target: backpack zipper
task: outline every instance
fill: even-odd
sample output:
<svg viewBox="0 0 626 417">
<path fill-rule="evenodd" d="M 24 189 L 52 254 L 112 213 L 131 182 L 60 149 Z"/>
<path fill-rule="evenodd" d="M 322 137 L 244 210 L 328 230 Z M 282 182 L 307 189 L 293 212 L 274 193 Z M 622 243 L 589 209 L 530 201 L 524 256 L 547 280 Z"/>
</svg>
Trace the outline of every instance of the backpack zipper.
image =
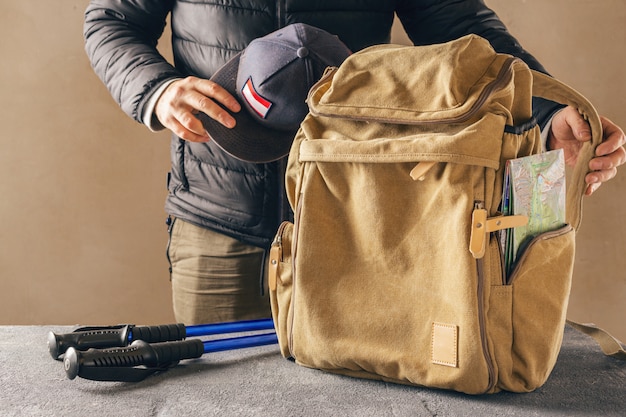
<svg viewBox="0 0 626 417">
<path fill-rule="evenodd" d="M 288 314 L 288 321 L 287 325 L 288 331 L 288 347 L 292 357 L 295 359 L 293 345 L 293 328 L 296 298 L 295 299 L 297 282 L 296 267 L 296 262 L 298 245 L 299 225 L 303 196 L 302 191 L 299 196 L 294 215 L 294 224 L 292 236 L 291 261 L 292 259 L 292 296 L 290 306 L 290 314 Z"/>
<path fill-rule="evenodd" d="M 512 285 L 516 279 L 522 264 L 527 256 L 528 256 L 529 250 L 533 246 L 538 242 L 542 240 L 546 240 L 564 235 L 571 231 L 573 228 L 571 225 L 567 224 L 562 227 L 555 230 L 542 233 L 532 238 L 526 246 L 523 251 L 520 257 L 516 262 L 515 266 L 510 274 L 507 279 L 506 285 Z"/>
<path fill-rule="evenodd" d="M 477 275 L 478 280 L 477 285 L 477 294 L 478 314 L 480 333 L 480 337 L 483 354 L 488 370 L 488 385 L 484 393 L 486 393 L 492 390 L 496 382 L 496 375 L 488 345 L 488 342 L 485 329 L 486 325 L 485 320 L 484 295 L 485 277 L 483 258 L 476 259 Z M 474 209 L 484 209 L 484 203 L 481 201 L 476 201 L 474 205 Z"/>
<path fill-rule="evenodd" d="M 269 264 L 268 283 L 270 291 L 276 291 L 277 282 L 278 266 L 283 260 L 283 243 L 282 236 L 286 227 L 289 222 L 287 221 L 282 221 L 278 229 L 275 237 L 270 247 L 269 256 Z"/>
</svg>

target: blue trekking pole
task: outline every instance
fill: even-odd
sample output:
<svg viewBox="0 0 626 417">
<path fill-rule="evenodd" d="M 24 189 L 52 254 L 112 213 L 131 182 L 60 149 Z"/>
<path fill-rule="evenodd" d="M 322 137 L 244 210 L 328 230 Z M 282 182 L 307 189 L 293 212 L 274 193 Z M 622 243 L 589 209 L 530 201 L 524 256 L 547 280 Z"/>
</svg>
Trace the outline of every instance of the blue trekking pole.
<svg viewBox="0 0 626 417">
<path fill-rule="evenodd" d="M 166 370 L 181 360 L 197 358 L 206 353 L 268 345 L 278 343 L 276 333 L 271 333 L 204 341 L 197 339 L 192 339 L 150 344 L 142 340 L 135 340 L 129 346 L 106 349 L 99 349 L 91 348 L 86 351 L 80 351 L 73 347 L 68 348 L 64 356 L 64 368 L 69 379 L 73 379 L 77 376 L 90 380 L 109 381 L 137 382 L 157 372 Z"/>
<path fill-rule="evenodd" d="M 51 355 L 54 359 L 59 359 L 70 347 L 80 351 L 95 348 L 99 349 L 130 346 L 133 342 L 140 340 L 149 343 L 154 343 L 183 340 L 189 337 L 205 336 L 240 332 L 264 330 L 274 330 L 273 319 L 258 319 L 245 321 L 187 326 L 181 323 L 175 324 L 151 326 L 137 326 L 130 324 L 112 326 L 84 327 L 79 328 L 70 333 L 62 334 L 48 333 L 48 348 Z"/>
</svg>

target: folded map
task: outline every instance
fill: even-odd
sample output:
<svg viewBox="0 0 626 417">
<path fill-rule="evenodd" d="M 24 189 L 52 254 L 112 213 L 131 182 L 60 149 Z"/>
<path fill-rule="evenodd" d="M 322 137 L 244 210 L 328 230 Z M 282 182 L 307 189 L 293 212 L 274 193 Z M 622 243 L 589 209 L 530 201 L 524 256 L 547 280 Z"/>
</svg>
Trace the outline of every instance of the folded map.
<svg viewBox="0 0 626 417">
<path fill-rule="evenodd" d="M 530 218 L 527 225 L 505 230 L 501 235 L 501 242 L 507 275 L 511 273 L 515 264 L 530 241 L 539 234 L 561 228 L 565 223 L 565 206 L 566 202 L 565 169 L 563 150 L 559 149 L 543 153 L 510 160 L 506 163 L 502 207 L 503 215 L 524 215 Z"/>
</svg>

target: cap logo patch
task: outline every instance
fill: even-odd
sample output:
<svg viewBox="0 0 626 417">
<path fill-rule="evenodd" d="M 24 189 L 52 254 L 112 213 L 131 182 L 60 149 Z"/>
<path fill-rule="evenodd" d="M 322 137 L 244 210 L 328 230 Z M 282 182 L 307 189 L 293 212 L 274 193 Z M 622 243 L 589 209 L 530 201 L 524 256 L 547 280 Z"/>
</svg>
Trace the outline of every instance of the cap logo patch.
<svg viewBox="0 0 626 417">
<path fill-rule="evenodd" d="M 249 77 L 242 90 L 242 94 L 246 101 L 252 108 L 261 118 L 265 119 L 273 103 L 262 97 L 255 89 L 251 79 Z"/>
</svg>

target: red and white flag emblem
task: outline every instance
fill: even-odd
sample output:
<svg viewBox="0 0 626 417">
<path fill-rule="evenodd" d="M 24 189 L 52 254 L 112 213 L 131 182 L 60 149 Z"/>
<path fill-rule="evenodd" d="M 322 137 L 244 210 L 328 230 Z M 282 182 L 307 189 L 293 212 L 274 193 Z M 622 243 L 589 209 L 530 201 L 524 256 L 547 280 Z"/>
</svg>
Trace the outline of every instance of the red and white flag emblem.
<svg viewBox="0 0 626 417">
<path fill-rule="evenodd" d="M 247 102 L 255 111 L 261 118 L 265 119 L 267 114 L 272 106 L 271 102 L 259 95 L 255 89 L 251 78 L 249 78 L 242 89 L 242 93 L 244 97 Z"/>
</svg>

